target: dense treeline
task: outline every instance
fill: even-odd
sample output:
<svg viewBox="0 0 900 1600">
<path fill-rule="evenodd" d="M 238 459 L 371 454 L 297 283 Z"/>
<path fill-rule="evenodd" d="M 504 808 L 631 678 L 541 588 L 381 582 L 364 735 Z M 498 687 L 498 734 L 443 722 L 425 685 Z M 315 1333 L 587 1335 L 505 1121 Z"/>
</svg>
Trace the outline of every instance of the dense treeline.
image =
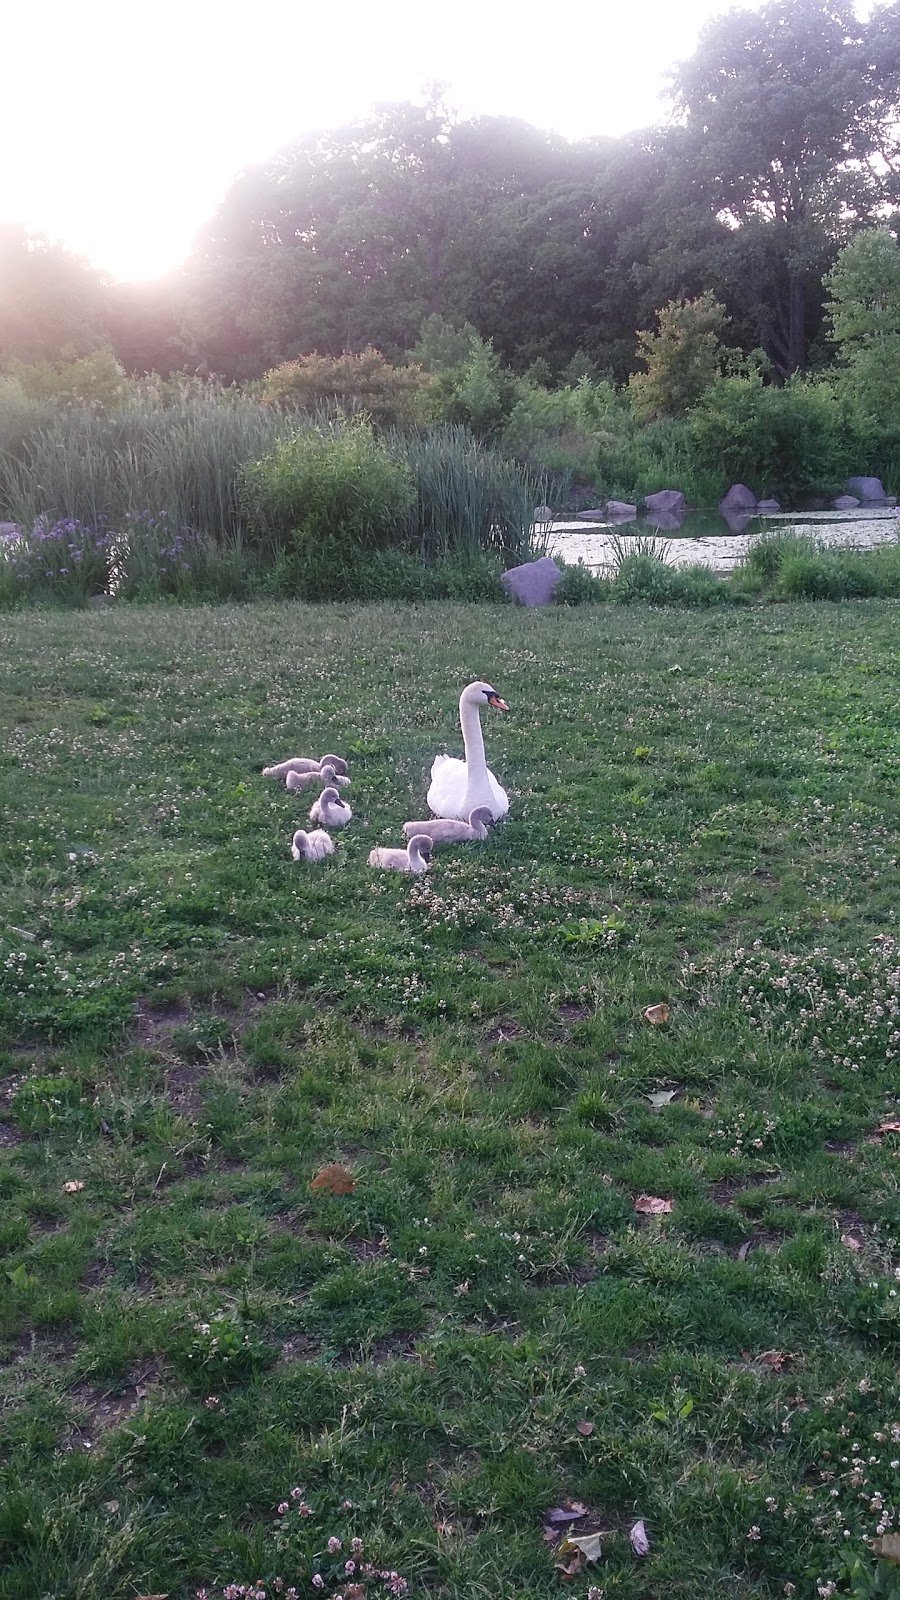
<svg viewBox="0 0 900 1600">
<path fill-rule="evenodd" d="M 553 383 L 586 373 L 623 382 L 640 364 L 639 336 L 666 303 L 708 295 L 725 309 L 722 339 L 739 353 L 762 349 L 775 382 L 829 362 L 823 280 L 844 244 L 863 227 L 889 227 L 900 198 L 900 4 L 886 6 L 861 23 L 849 5 L 826 0 L 778 0 L 758 12 L 734 11 L 709 25 L 694 56 L 673 73 L 673 118 L 668 126 L 628 137 L 571 143 L 523 123 L 502 119 L 454 120 L 440 104 L 382 106 L 354 126 L 306 139 L 239 177 L 180 272 L 152 286 L 112 286 L 58 248 L 37 245 L 13 228 L 0 233 L 0 365 L 72 357 L 108 344 L 128 372 L 213 371 L 229 381 L 255 378 L 284 360 L 312 352 L 333 355 L 375 346 L 396 362 L 415 346 L 427 317 L 471 324 L 513 370 Z"/>
</svg>

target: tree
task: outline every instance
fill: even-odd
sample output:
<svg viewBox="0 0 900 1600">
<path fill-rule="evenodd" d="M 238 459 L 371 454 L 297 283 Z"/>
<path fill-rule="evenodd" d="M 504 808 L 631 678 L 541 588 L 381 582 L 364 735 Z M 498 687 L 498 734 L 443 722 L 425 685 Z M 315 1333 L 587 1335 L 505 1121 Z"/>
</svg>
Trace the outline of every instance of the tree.
<svg viewBox="0 0 900 1600">
<path fill-rule="evenodd" d="M 104 341 L 106 331 L 105 288 L 101 276 L 72 254 L 40 237 L 29 236 L 24 228 L 16 225 L 0 226 L 0 367 L 6 367 L 12 359 L 28 362 L 74 359 L 89 352 Z"/>
<path fill-rule="evenodd" d="M 648 370 L 633 375 L 629 384 L 634 412 L 644 420 L 685 415 L 719 374 L 721 369 L 721 334 L 726 320 L 724 308 L 708 293 L 695 300 L 670 303 L 659 312 L 659 332 L 645 331 L 638 334 L 641 356 Z"/>
<path fill-rule="evenodd" d="M 783 378 L 806 364 L 809 295 L 854 223 L 871 218 L 890 192 L 890 173 L 877 158 L 889 144 L 892 93 L 885 93 L 878 67 L 890 54 L 887 41 L 880 47 L 844 0 L 775 0 L 758 12 L 735 11 L 708 24 L 694 57 L 675 74 L 676 105 L 691 144 L 697 189 L 733 233 L 732 270 L 758 298 L 760 330 L 776 374 Z"/>
<path fill-rule="evenodd" d="M 863 231 L 842 250 L 824 283 L 831 297 L 826 311 L 843 366 L 837 370 L 837 385 L 852 398 L 860 412 L 874 421 L 888 421 L 900 412 L 900 249 L 894 236 L 885 229 Z"/>
</svg>

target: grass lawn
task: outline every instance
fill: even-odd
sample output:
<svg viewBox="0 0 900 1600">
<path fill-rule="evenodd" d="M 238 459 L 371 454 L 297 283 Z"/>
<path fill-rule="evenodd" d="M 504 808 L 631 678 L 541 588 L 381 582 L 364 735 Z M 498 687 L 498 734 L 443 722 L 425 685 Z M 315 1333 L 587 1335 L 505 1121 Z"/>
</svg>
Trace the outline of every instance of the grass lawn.
<svg viewBox="0 0 900 1600">
<path fill-rule="evenodd" d="M 458 1600 L 797 1596 L 897 1594 L 896 1574 L 866 1543 L 896 1532 L 900 1225 L 898 607 L 875 602 L 710 614 L 601 607 L 532 613 L 482 607 L 129 609 L 0 618 L 0 1600 L 188 1600 L 259 1579 L 264 1595 L 429 1596 Z M 485 675 L 512 704 L 510 716 L 484 712 L 488 760 L 513 797 L 510 819 L 484 845 L 441 853 L 424 881 L 373 873 L 365 857 L 422 812 L 432 754 L 462 751 L 455 704 L 462 683 Z M 355 820 L 324 865 L 293 864 L 288 845 L 310 802 L 259 776 L 265 762 L 335 749 L 350 760 Z M 353 1193 L 309 1189 L 313 1176 L 334 1161 L 353 1171 Z M 651 1553 L 634 1553 L 628 1531 L 642 1519 Z M 672 1203 L 656 1216 L 635 1208 L 642 1196 Z M 659 1001 L 671 1008 L 667 1026 L 643 1018 Z"/>
</svg>

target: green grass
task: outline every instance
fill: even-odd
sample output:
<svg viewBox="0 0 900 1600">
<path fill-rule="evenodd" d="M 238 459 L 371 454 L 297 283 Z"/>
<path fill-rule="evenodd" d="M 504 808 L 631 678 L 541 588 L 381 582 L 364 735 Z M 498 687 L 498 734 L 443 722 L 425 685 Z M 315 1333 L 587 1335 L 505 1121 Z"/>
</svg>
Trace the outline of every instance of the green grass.
<svg viewBox="0 0 900 1600">
<path fill-rule="evenodd" d="M 876 602 L 711 612 L 599 607 L 531 613 L 485 606 L 165 608 L 23 613 L 0 618 L 0 1356 L 0 1600 L 185 1600 L 258 1578 L 333 1597 L 357 1580 L 342 1571 L 354 1535 L 371 1561 L 439 1600 L 536 1600 L 597 1590 L 627 1600 L 816 1596 L 818 1580 L 873 1594 L 879 1503 L 898 1499 L 898 1134 L 873 1130 L 897 1117 L 898 890 L 897 606 Z M 421 812 L 432 754 L 459 746 L 455 701 L 463 681 L 489 675 L 513 711 L 485 717 L 489 762 L 513 794 L 510 820 L 481 848 L 441 854 L 423 883 L 370 872 L 365 856 Z M 289 860 L 302 800 L 258 775 L 266 761 L 333 748 L 350 759 L 355 821 L 319 869 Z M 604 1530 L 601 1560 L 565 1583 L 542 1533 L 543 1512 L 573 1499 L 588 1507 L 579 1531 Z M 310 1191 L 313 1174 L 335 1160 L 353 1169 L 352 1195 Z M 636 1558 L 627 1531 L 642 1517 L 652 1553 Z M 672 1200 L 671 1215 L 637 1214 L 641 1194 Z M 665 1000 L 671 1021 L 652 1028 L 643 1008 Z M 309 1579 L 322 1551 L 323 1590 Z"/>
</svg>

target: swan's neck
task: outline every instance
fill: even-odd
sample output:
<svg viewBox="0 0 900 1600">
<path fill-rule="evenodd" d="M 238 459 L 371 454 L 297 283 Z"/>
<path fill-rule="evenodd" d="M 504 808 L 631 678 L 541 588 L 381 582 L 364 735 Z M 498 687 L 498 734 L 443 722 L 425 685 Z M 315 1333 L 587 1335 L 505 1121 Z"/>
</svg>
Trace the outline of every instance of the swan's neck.
<svg viewBox="0 0 900 1600">
<path fill-rule="evenodd" d="M 463 694 L 460 699 L 459 708 L 467 769 L 470 778 L 484 774 L 487 770 L 483 737 L 478 705 Z"/>
</svg>

